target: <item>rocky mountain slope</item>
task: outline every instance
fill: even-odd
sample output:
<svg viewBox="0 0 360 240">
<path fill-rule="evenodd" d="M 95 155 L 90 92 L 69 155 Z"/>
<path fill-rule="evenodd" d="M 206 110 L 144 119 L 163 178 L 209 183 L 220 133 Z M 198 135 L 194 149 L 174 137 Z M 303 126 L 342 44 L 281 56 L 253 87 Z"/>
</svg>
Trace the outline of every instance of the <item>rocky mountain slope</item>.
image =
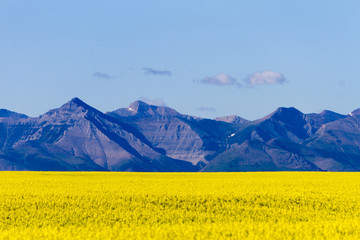
<svg viewBox="0 0 360 240">
<path fill-rule="evenodd" d="M 103 113 L 87 105 L 79 99 L 75 98 L 61 107 L 50 111 L 38 118 L 27 118 L 11 122 L 7 119 L 1 119 L 0 151 L 0 166 L 2 170 L 58 170 L 115 171 L 193 171 L 197 169 L 190 163 L 170 158 L 165 155 L 162 150 L 154 147 L 139 131 L 128 124 Z"/>
<path fill-rule="evenodd" d="M 226 139 L 228 135 L 237 130 L 237 126 L 224 122 L 198 118 L 193 117 L 181 114 L 171 108 L 165 107 L 152 106 L 140 101 L 136 101 L 127 108 L 122 108 L 112 112 L 108 113 L 108 115 L 127 123 L 140 131 L 152 145 L 164 150 L 164 154 L 169 157 L 189 162 L 198 167 L 199 169 L 206 165 L 209 161 L 219 153 L 225 150 L 226 144 Z"/>
<path fill-rule="evenodd" d="M 294 108 L 280 108 L 261 119 L 254 121 L 249 121 L 237 116 L 220 117 L 214 120 L 199 118 L 182 114 L 171 108 L 149 105 L 141 101 L 134 102 L 127 108 L 121 108 L 112 112 L 103 113 L 93 108 L 76 97 L 59 108 L 51 110 L 37 118 L 32 118 L 3 109 L 0 110 L 0 170 L 111 171 L 272 171 L 360 171 L 360 110 L 356 110 L 347 116 L 329 111 L 318 113 L 305 114 Z"/>
</svg>

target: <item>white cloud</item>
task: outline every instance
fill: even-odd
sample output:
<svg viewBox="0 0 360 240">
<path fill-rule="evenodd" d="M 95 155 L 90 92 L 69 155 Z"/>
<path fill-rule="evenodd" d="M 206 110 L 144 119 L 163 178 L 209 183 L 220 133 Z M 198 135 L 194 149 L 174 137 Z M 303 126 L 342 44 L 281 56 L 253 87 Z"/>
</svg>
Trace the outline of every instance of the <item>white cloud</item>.
<svg viewBox="0 0 360 240">
<path fill-rule="evenodd" d="M 196 109 L 199 111 L 205 111 L 212 112 L 216 112 L 216 109 L 212 107 L 200 107 Z"/>
<path fill-rule="evenodd" d="M 161 106 L 167 106 L 165 102 L 163 101 L 165 100 L 159 99 L 150 99 L 146 97 L 141 97 L 140 100 L 150 105 Z"/>
<path fill-rule="evenodd" d="M 237 80 L 229 75 L 224 73 L 222 73 L 218 75 L 213 77 L 207 77 L 201 80 L 202 83 L 208 84 L 212 84 L 221 86 L 228 85 L 233 85 L 237 84 Z"/>
<path fill-rule="evenodd" d="M 241 82 L 239 82 L 235 77 L 234 79 L 231 75 L 224 73 L 222 73 L 213 77 L 208 77 L 204 78 L 199 82 L 206 84 L 211 84 L 221 86 L 229 85 L 241 88 L 244 87 L 252 87 L 261 85 L 265 85 L 282 84 L 287 82 L 287 80 L 283 74 L 278 72 L 270 71 L 265 71 L 261 72 L 256 72 L 252 74 L 247 77 Z"/>
<path fill-rule="evenodd" d="M 255 86 L 259 85 L 278 84 L 282 84 L 286 82 L 288 82 L 287 81 L 284 75 L 280 73 L 271 71 L 266 71 L 262 72 L 256 72 L 248 76 L 245 80 L 245 81 L 248 85 Z"/>
</svg>

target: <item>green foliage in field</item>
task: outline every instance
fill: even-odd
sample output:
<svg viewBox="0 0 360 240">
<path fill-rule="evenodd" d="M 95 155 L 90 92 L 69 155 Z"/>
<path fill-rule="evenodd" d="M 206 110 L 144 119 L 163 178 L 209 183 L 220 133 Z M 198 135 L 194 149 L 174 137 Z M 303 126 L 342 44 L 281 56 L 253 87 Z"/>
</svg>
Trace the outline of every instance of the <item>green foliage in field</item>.
<svg viewBox="0 0 360 240">
<path fill-rule="evenodd" d="M 360 173 L 301 173 L 297 172 L 259 173 L 83 173 L 19 172 L 0 172 L 0 239 L 7 239 L 175 239 L 222 239 L 226 238 L 243 239 L 317 239 L 360 239 Z"/>
</svg>

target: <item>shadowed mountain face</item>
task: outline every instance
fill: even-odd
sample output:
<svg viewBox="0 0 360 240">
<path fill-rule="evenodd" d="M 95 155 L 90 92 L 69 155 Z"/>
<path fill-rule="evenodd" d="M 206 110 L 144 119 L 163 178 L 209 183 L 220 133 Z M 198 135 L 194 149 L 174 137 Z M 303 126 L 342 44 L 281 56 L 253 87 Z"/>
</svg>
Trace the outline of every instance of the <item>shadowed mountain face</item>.
<svg viewBox="0 0 360 240">
<path fill-rule="evenodd" d="M 213 120 L 194 117 L 182 114 L 171 108 L 150 105 L 140 101 L 133 102 L 128 108 L 122 108 L 105 114 L 93 108 L 76 97 L 59 108 L 51 110 L 37 118 L 33 118 L 3 109 L 0 110 L 0 170 L 109 171 L 268 171 L 356 171 L 360 170 L 360 117 L 357 110 L 346 116 L 330 111 L 324 111 L 318 114 L 304 114 L 294 108 L 279 108 L 268 116 L 252 122 L 236 116 L 223 117 Z"/>
<path fill-rule="evenodd" d="M 313 148 L 316 151 L 321 151 L 322 156 L 313 159 L 313 162 L 323 169 L 331 171 L 356 171 L 360 170 L 360 115 L 353 115 L 323 125 L 305 144 L 309 147 Z"/>
<path fill-rule="evenodd" d="M 5 118 L 3 117 L 10 118 L 16 118 L 14 119 L 23 118 L 27 118 L 27 116 L 23 114 L 21 114 L 14 112 L 4 109 L 0 109 L 0 118 Z"/>
<path fill-rule="evenodd" d="M 228 141 L 229 145 L 226 151 L 220 154 L 210 163 L 202 171 L 258 171 L 293 170 L 310 171 L 333 170 L 342 171 L 349 170 L 348 164 L 342 159 L 328 151 L 329 146 L 324 144 L 315 149 L 311 144 L 315 139 L 318 133 L 321 129 L 329 124 L 337 124 L 347 117 L 330 111 L 325 111 L 319 114 L 304 114 L 294 108 L 278 108 L 275 112 L 259 120 L 253 122 L 246 128 L 238 132 Z M 337 168 L 332 168 L 322 162 L 325 161 L 332 161 L 337 164 Z M 357 167 L 351 169 L 357 172 Z M 329 158 L 335 158 L 338 160 L 330 160 Z"/>
</svg>

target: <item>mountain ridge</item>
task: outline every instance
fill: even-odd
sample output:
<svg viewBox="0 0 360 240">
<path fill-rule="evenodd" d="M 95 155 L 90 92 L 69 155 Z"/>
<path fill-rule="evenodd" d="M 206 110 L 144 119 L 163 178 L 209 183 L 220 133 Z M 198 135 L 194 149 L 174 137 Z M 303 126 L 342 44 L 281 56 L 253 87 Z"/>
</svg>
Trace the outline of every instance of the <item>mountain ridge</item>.
<svg viewBox="0 0 360 240">
<path fill-rule="evenodd" d="M 360 109 L 355 110 L 350 114 L 344 115 L 328 110 L 318 113 L 305 114 L 293 107 L 280 107 L 268 115 L 255 121 L 250 121 L 235 115 L 209 119 L 182 114 L 167 106 L 155 106 L 139 100 L 132 103 L 127 107 L 104 113 L 94 108 L 78 98 L 74 98 L 61 106 L 34 118 L 4 109 L 0 109 L 0 170 L 82 171 L 245 171 L 360 171 Z"/>
</svg>

